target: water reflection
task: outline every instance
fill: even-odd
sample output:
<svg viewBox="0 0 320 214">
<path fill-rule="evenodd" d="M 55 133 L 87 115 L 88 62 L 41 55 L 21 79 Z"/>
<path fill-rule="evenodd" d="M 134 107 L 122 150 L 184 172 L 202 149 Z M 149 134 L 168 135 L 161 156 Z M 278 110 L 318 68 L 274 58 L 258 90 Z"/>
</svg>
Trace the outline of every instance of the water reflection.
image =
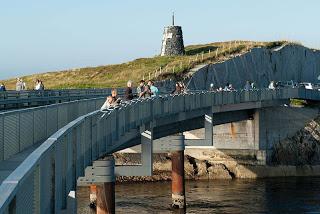
<svg viewBox="0 0 320 214">
<path fill-rule="evenodd" d="M 137 213 L 141 214 L 146 213 L 206 213 L 304 213 L 308 212 L 316 213 L 320 213 L 320 178 L 278 178 L 276 179 L 246 180 L 216 181 L 190 181 L 186 182 L 186 192 L 187 208 L 185 212 L 182 210 L 172 210 L 170 206 L 171 202 L 171 182 L 127 184 L 121 184 L 116 186 L 116 213 Z M 82 188 L 78 193 L 78 213 L 95 213 L 87 207 L 89 191 Z"/>
</svg>

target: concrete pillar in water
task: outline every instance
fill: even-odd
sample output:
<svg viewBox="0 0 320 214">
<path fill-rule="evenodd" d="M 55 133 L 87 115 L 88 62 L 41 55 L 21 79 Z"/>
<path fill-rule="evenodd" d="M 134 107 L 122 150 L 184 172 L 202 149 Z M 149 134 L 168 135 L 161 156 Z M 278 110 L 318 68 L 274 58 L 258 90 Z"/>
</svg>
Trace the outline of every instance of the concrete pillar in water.
<svg viewBox="0 0 320 214">
<path fill-rule="evenodd" d="M 97 182 L 97 199 L 96 206 L 97 214 L 114 214 L 115 212 L 115 178 L 114 171 L 115 163 L 114 159 L 112 155 L 106 157 L 101 161 L 95 161 L 93 165 L 95 167 L 97 178 L 96 177 L 97 180 L 101 179 L 101 180 Z"/>
<path fill-rule="evenodd" d="M 184 209 L 186 205 L 185 200 L 185 190 L 184 169 L 184 150 L 179 150 L 181 151 L 175 151 L 171 153 L 172 167 L 172 207 L 175 208 Z M 184 143 L 184 136 L 185 135 L 181 134 L 177 136 L 178 138 L 177 140 L 183 141 L 181 142 Z"/>
</svg>

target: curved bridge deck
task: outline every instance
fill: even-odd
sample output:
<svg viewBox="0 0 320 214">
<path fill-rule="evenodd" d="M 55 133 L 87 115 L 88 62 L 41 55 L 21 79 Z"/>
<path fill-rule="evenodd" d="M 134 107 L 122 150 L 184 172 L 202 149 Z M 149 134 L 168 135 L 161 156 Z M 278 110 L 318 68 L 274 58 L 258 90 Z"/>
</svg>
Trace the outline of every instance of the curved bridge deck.
<svg viewBox="0 0 320 214">
<path fill-rule="evenodd" d="M 8 213 L 14 208 L 17 213 L 57 213 L 66 208 L 68 193 L 76 187 L 78 179 L 85 175 L 86 168 L 105 155 L 136 145 L 141 144 L 144 155 L 142 157 L 143 166 L 130 171 L 131 175 L 152 175 L 152 163 L 153 141 L 165 136 L 206 126 L 206 124 L 213 125 L 212 119 L 217 113 L 230 112 L 276 106 L 287 103 L 290 98 L 294 98 L 319 101 L 320 93 L 315 90 L 307 90 L 300 88 L 294 89 L 266 90 L 223 92 L 204 92 L 175 95 L 169 95 L 141 100 L 135 100 L 125 103 L 119 107 L 103 113 L 99 111 L 93 111 L 82 116 L 79 112 L 60 125 L 58 132 L 54 129 L 42 136 L 44 143 L 37 147 L 35 141 L 21 149 L 17 149 L 9 156 L 2 150 L 3 161 L 10 162 L 10 158 L 17 154 L 22 156 L 23 161 L 2 183 L 0 187 L 0 213 Z M 170 145 L 173 150 L 184 145 Z M 95 102 L 95 110 L 102 101 Z M 27 152 L 32 151 L 29 155 L 23 156 L 23 152 Z M 1 143 L 6 148 L 7 140 Z M 123 171 L 120 167 L 118 172 L 122 175 Z M 169 148 L 165 145 L 162 152 Z M 200 146 L 205 142 L 198 141 Z M 161 140 L 156 144 L 162 145 Z M 8 134 L 13 133 L 7 130 Z M 64 116 L 69 116 L 68 112 Z M 222 121 L 223 116 L 219 116 Z M 38 131 L 34 128 L 33 132 Z"/>
</svg>

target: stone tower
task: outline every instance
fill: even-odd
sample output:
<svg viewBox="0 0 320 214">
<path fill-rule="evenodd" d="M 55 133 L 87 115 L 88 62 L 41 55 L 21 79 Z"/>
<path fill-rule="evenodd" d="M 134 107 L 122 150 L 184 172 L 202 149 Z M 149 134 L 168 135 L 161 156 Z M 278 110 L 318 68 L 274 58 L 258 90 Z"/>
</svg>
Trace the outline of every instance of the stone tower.
<svg viewBox="0 0 320 214">
<path fill-rule="evenodd" d="M 164 28 L 163 38 L 162 41 L 161 56 L 167 56 L 182 55 L 186 52 L 184 50 L 184 46 L 182 30 L 181 26 L 175 26 L 174 23 L 174 15 L 173 13 L 172 20 L 172 26 L 168 26 Z"/>
</svg>

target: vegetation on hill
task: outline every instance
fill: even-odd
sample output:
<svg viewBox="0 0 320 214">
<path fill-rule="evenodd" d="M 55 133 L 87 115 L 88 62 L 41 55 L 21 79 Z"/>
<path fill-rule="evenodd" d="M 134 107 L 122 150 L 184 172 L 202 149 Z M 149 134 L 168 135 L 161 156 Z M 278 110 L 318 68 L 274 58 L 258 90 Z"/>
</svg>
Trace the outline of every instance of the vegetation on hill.
<svg viewBox="0 0 320 214">
<path fill-rule="evenodd" d="M 185 47 L 186 54 L 183 56 L 157 56 L 150 58 L 141 58 L 126 63 L 94 67 L 90 67 L 54 72 L 50 72 L 25 76 L 21 78 L 27 83 L 28 88 L 33 87 L 33 86 L 36 79 L 40 79 L 44 82 L 46 89 L 59 89 L 82 88 L 95 88 L 118 87 L 124 87 L 127 81 L 131 80 L 136 83 L 141 79 L 146 79 L 160 80 L 169 78 L 182 79 L 191 69 L 200 64 L 214 63 L 216 62 L 223 61 L 234 56 L 235 55 L 244 53 L 255 47 L 264 47 L 271 48 L 284 45 L 287 41 L 265 42 L 233 41 L 229 42 L 221 42 L 199 45 L 192 45 Z M 16 81 L 15 79 L 3 80 L 8 89 L 14 89 Z"/>
</svg>

